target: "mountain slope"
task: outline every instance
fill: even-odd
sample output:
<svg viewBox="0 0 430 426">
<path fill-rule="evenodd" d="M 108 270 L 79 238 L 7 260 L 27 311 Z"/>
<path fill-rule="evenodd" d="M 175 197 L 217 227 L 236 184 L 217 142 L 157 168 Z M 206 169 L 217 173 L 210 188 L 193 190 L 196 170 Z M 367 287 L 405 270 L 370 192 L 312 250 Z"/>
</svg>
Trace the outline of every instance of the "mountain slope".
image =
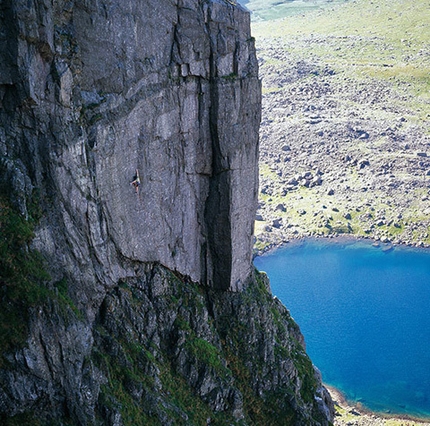
<svg viewBox="0 0 430 426">
<path fill-rule="evenodd" d="M 261 175 L 260 180 L 261 202 L 256 228 L 259 235 L 259 248 L 297 236 L 309 235 L 350 234 L 389 241 L 424 245 L 429 243 L 430 210 L 428 185 L 430 164 L 428 160 L 430 104 L 429 8 L 425 1 L 374 1 L 360 0 L 322 11 L 291 18 L 253 24 L 253 31 L 256 37 L 263 81 L 263 118 L 261 130 Z"/>
<path fill-rule="evenodd" d="M 252 266 L 253 224 L 257 205 L 258 153 L 261 89 L 248 12 L 223 0 L 162 0 L 36 1 L 4 1 L 0 13 L 0 421 L 4 425 L 145 425 L 258 424 L 329 425 L 334 417 L 332 403 L 304 349 L 303 337 L 287 311 L 273 298 L 263 277 Z M 141 183 L 137 189 L 131 185 L 138 172 Z"/>
</svg>

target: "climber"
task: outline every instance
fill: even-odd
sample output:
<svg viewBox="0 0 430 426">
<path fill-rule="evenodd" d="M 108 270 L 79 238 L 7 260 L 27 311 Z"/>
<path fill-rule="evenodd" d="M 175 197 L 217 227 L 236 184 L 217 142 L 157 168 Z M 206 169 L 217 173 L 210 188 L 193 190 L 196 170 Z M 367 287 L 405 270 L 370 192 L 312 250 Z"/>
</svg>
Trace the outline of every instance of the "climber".
<svg viewBox="0 0 430 426">
<path fill-rule="evenodd" d="M 237 4 L 237 1 L 235 0 L 227 0 L 227 2 L 234 6 L 238 5 Z"/>
<path fill-rule="evenodd" d="M 140 193 L 139 192 L 140 180 L 138 169 L 136 169 L 136 173 L 133 179 L 134 179 L 131 183 L 135 189 L 136 194 Z"/>
</svg>

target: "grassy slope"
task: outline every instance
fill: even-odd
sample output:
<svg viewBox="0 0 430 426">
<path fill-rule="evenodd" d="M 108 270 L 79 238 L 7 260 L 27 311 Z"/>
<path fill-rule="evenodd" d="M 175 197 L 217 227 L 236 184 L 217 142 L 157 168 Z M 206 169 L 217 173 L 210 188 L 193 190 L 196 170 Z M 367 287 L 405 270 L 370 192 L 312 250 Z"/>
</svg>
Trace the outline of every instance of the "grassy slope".
<svg viewBox="0 0 430 426">
<path fill-rule="evenodd" d="M 295 61 L 306 61 L 320 68 L 328 67 L 335 72 L 330 81 L 331 86 L 337 88 L 339 108 L 331 118 L 339 123 L 349 120 L 341 116 L 345 110 L 354 110 L 364 122 L 366 115 L 389 125 L 397 120 L 399 111 L 406 117 L 408 126 L 418 126 L 428 138 L 430 114 L 430 60 L 429 56 L 430 34 L 430 7 L 428 1 L 422 0 L 416 1 L 358 0 L 327 9 L 278 20 L 254 23 L 253 30 L 262 60 L 263 90 L 266 96 L 273 94 L 292 96 L 272 78 L 269 73 L 280 74 Z M 390 207 L 393 197 L 410 197 L 409 209 L 401 212 L 411 229 L 418 222 L 422 228 L 418 233 L 391 226 L 383 231 L 392 239 L 399 238 L 403 241 L 428 241 L 428 215 L 421 213 L 429 206 L 416 201 L 426 193 L 426 187 L 416 189 L 405 196 L 399 191 L 395 194 L 373 189 L 372 193 L 379 201 L 371 200 L 374 208 L 388 211 L 387 216 L 397 216 L 396 202 Z M 328 197 L 303 187 L 297 192 L 281 196 L 261 196 L 262 200 L 274 206 L 285 201 L 290 208 L 285 215 L 286 221 L 299 225 L 299 234 L 304 230 L 317 231 L 310 215 L 296 215 L 297 210 L 311 211 L 317 202 L 328 205 Z M 412 154 L 391 150 L 387 140 L 381 138 L 374 141 L 372 149 L 364 141 L 348 147 L 341 147 L 339 153 L 374 156 L 377 148 L 379 158 L 405 162 L 395 173 L 400 185 L 412 177 L 406 174 L 407 162 Z M 363 90 L 363 99 L 353 101 L 342 93 L 346 86 L 356 86 L 356 91 Z M 355 235 L 365 235 L 366 224 L 354 217 L 349 222 Z M 262 164 L 261 171 L 261 180 L 278 179 L 272 169 Z M 331 212 L 338 229 L 347 229 L 348 224 L 341 214 Z M 361 183 L 356 171 L 350 169 L 349 183 L 352 188 Z M 382 105 L 374 87 L 382 87 L 387 97 Z M 291 125 L 297 124 L 297 116 L 282 119 L 290 121 Z M 266 223 L 257 222 L 256 233 L 260 232 Z M 267 117 L 273 121 L 277 119 L 270 110 Z M 360 202 L 358 193 L 356 201 L 352 195 L 352 204 Z M 342 204 L 338 208 L 342 213 Z"/>
<path fill-rule="evenodd" d="M 343 3 L 349 0 L 333 0 L 329 2 L 326 0 L 315 0 L 311 1 L 305 0 L 245 0 L 239 0 L 240 3 L 247 7 L 252 13 L 251 19 L 255 22 L 257 22 L 282 18 L 306 13 L 310 11 L 323 9 L 331 6 L 334 4 Z"/>
<path fill-rule="evenodd" d="M 409 0 L 359 0 L 321 11 L 305 14 L 288 19 L 253 24 L 253 35 L 258 38 L 262 36 L 279 37 L 309 36 L 320 34 L 328 36 L 343 37 L 361 35 L 367 39 L 371 37 L 380 38 L 379 43 L 371 43 L 364 41 L 345 51 L 339 46 L 313 46 L 309 53 L 317 54 L 340 70 L 353 67 L 357 73 L 363 73 L 371 77 L 386 79 L 392 77 L 400 78 L 410 81 L 417 94 L 430 98 L 430 61 L 425 53 L 430 43 L 430 3 L 426 0 L 413 1 Z"/>
</svg>

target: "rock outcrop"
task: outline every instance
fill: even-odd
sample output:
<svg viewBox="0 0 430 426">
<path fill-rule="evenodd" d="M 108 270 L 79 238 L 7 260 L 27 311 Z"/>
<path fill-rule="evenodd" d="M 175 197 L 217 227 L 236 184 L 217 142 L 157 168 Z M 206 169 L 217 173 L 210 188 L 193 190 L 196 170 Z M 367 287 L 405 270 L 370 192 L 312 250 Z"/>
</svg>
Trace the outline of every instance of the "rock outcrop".
<svg viewBox="0 0 430 426">
<path fill-rule="evenodd" d="M 202 419 L 228 424 L 328 424 L 333 416 L 330 401 L 304 350 L 303 338 L 286 310 L 273 299 L 252 268 L 252 242 L 258 183 L 258 130 L 260 118 L 260 88 L 253 40 L 249 32 L 249 14 L 239 6 L 222 0 L 182 0 L 42 1 L 32 2 L 4 0 L 0 15 L 0 195 L 1 263 L 2 306 L 0 334 L 3 356 L 0 366 L 0 421 L 24 424 L 202 424 Z M 141 183 L 137 193 L 130 184 L 137 168 Z M 45 267 L 35 251 L 39 251 L 47 262 Z"/>
</svg>

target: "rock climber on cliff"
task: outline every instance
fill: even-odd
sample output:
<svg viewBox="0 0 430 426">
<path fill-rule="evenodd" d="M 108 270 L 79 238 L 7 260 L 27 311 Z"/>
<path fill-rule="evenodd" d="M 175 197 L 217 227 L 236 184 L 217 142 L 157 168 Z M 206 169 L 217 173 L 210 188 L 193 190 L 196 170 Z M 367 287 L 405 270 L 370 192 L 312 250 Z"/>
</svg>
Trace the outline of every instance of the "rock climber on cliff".
<svg viewBox="0 0 430 426">
<path fill-rule="evenodd" d="M 136 169 L 136 171 L 135 175 L 133 179 L 134 179 L 131 183 L 135 189 L 136 194 L 140 193 L 139 192 L 140 180 L 138 169 Z"/>
</svg>

